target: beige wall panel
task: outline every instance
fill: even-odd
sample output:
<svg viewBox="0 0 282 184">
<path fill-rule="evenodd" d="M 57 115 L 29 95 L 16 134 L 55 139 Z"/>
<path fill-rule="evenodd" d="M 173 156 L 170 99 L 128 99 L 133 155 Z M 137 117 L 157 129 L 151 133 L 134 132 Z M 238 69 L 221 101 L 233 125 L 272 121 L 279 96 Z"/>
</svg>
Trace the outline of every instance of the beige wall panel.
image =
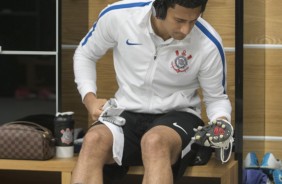
<svg viewBox="0 0 282 184">
<path fill-rule="evenodd" d="M 209 22 L 217 31 L 221 36 L 223 40 L 223 43 L 225 47 L 234 47 L 235 45 L 235 1 L 231 0 L 211 0 L 213 1 L 208 1 L 208 3 L 205 11 L 203 15 L 203 18 Z"/>
<path fill-rule="evenodd" d="M 97 64 L 97 96 L 100 98 L 104 98 L 108 99 L 114 97 L 114 95 L 117 89 L 117 84 L 114 70 L 113 63 L 113 57 L 111 49 L 106 55 L 101 58 Z"/>
<path fill-rule="evenodd" d="M 118 1 L 116 0 L 89 0 L 89 11 L 88 15 L 89 15 L 88 19 L 89 23 L 89 27 L 92 27 L 93 24 L 97 19 L 99 15 L 99 14 L 107 5 L 112 4 L 112 3 Z"/>
<path fill-rule="evenodd" d="M 266 136 L 282 136 L 281 129 L 282 129 L 282 125 L 281 121 L 282 119 L 282 107 L 281 109 L 282 99 L 281 97 L 282 93 L 282 62 L 281 57 L 282 59 L 282 53 L 281 49 L 277 49 L 273 50 L 267 49 L 266 52 L 266 89 L 265 87 L 266 93 L 266 102 L 265 106 L 266 114 L 266 121 L 265 119 L 266 125 L 266 133 L 265 131 Z"/>
<path fill-rule="evenodd" d="M 247 44 L 264 44 L 265 42 L 265 0 L 254 0 L 256 1 L 251 0 L 248 0 L 244 1 L 244 43 Z"/>
<path fill-rule="evenodd" d="M 264 136 L 265 103 L 265 63 L 264 59 L 265 57 L 265 53 L 264 49 L 245 49 L 244 54 L 244 69 L 243 73 L 244 77 L 243 86 L 243 97 L 244 101 L 243 108 L 243 119 L 244 123 L 243 128 L 244 135 Z"/>
<path fill-rule="evenodd" d="M 231 102 L 232 108 L 232 112 L 231 116 L 232 120 L 231 122 L 235 129 L 235 53 L 228 52 L 227 54 L 226 52 L 227 68 L 227 93 Z"/>
<path fill-rule="evenodd" d="M 88 31 L 88 0 L 63 0 L 62 3 L 62 44 L 75 44 L 77 45 L 84 36 L 85 36 Z"/>
<path fill-rule="evenodd" d="M 282 44 L 282 33 L 281 35 L 282 29 L 282 12 L 281 14 L 282 1 L 280 0 L 266 0 L 266 19 L 265 23 L 266 27 L 266 36 L 265 34 L 267 44 Z"/>
<path fill-rule="evenodd" d="M 74 50 L 62 50 L 62 60 L 61 67 L 62 65 L 61 86 L 61 92 L 62 96 L 61 100 L 62 106 L 62 111 L 72 111 L 74 112 L 75 126 L 78 127 L 87 128 L 87 117 L 87 113 L 86 109 L 82 103 L 81 98 L 77 90 L 76 85 L 74 82 L 73 65 L 73 59 Z"/>
<path fill-rule="evenodd" d="M 250 152 L 255 152 L 260 162 L 265 153 L 265 142 L 263 141 L 256 141 L 244 140 L 243 143 L 243 159 L 245 159 L 246 155 Z"/>
<path fill-rule="evenodd" d="M 265 141 L 265 153 L 269 152 L 273 153 L 274 156 L 278 159 L 282 160 L 282 151 L 281 146 L 282 142 L 280 141 Z"/>
</svg>

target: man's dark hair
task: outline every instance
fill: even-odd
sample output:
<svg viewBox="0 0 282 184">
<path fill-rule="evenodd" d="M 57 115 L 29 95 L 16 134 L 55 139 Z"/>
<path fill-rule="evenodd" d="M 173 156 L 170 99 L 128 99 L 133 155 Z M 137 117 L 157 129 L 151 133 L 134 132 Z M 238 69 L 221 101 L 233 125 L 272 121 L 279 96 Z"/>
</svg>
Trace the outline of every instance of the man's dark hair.
<svg viewBox="0 0 282 184">
<path fill-rule="evenodd" d="M 208 0 L 155 0 L 153 4 L 154 7 L 156 11 L 156 16 L 161 19 L 165 19 L 167 11 L 167 10 L 169 7 L 174 8 L 176 4 L 187 8 L 196 8 L 200 6 L 201 6 L 201 12 L 204 12 L 206 5 L 206 4 Z"/>
</svg>

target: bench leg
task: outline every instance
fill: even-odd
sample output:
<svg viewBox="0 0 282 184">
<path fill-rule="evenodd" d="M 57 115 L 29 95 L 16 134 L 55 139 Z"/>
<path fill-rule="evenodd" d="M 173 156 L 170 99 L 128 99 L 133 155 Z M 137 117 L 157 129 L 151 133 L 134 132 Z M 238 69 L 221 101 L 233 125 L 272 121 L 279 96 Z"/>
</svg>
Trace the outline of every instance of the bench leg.
<svg viewBox="0 0 282 184">
<path fill-rule="evenodd" d="M 71 180 L 71 172 L 62 172 L 61 175 L 61 184 L 70 184 Z"/>
<path fill-rule="evenodd" d="M 238 184 L 238 164 L 234 164 L 231 168 L 228 169 L 226 173 L 224 173 L 222 177 L 221 178 L 221 179 L 220 183 L 223 184 Z"/>
</svg>

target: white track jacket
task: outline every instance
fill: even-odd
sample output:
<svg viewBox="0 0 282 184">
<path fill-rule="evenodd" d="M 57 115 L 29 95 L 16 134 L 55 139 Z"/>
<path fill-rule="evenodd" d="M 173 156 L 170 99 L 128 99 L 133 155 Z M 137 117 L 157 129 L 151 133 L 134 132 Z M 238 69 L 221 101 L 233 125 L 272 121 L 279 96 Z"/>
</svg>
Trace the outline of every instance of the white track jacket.
<svg viewBox="0 0 282 184">
<path fill-rule="evenodd" d="M 226 92 L 226 61 L 221 39 L 217 32 L 203 19 L 199 18 L 191 32 L 182 40 L 178 40 L 170 39 L 156 45 L 152 40 L 152 30 L 150 22 L 150 17 L 152 13 L 152 1 L 139 0 L 124 0 L 108 6 L 101 12 L 98 19 L 94 24 L 92 28 L 84 38 L 76 50 L 74 57 L 74 67 L 75 81 L 82 98 L 83 99 L 88 92 L 92 92 L 96 94 L 97 89 L 96 82 L 96 62 L 105 54 L 108 49 L 113 49 L 113 59 L 117 82 L 119 87 L 115 95 L 119 104 L 129 111 L 144 113 L 165 113 L 172 110 L 187 111 L 201 117 L 201 100 L 198 94 L 198 90 L 201 86 L 208 117 L 211 120 L 224 116 L 230 121 L 231 117 L 231 105 Z"/>
</svg>

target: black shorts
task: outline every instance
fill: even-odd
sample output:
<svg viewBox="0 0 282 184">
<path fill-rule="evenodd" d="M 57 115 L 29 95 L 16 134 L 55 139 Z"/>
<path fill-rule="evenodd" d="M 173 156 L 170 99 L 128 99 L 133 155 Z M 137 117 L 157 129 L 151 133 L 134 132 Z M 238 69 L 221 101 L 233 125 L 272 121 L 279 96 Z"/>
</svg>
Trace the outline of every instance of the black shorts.
<svg viewBox="0 0 282 184">
<path fill-rule="evenodd" d="M 193 114 L 186 112 L 178 111 L 174 111 L 164 114 L 152 114 L 136 113 L 125 111 L 120 115 L 126 119 L 126 123 L 123 127 L 124 135 L 125 136 L 124 143 L 124 148 L 122 162 L 122 166 L 115 165 L 105 166 L 105 174 L 112 178 L 121 178 L 124 173 L 125 175 L 129 166 L 134 166 L 143 165 L 142 161 L 141 150 L 141 146 L 140 144 L 142 136 L 149 130 L 153 127 L 160 125 L 168 126 L 176 131 L 180 135 L 182 142 L 182 150 L 187 150 L 187 147 L 195 133 L 192 129 L 205 124 L 200 118 Z M 182 175 L 193 156 L 195 156 L 195 154 L 192 150 L 188 149 L 188 151 L 183 158 L 180 157 L 176 164 L 172 166 L 174 177 L 175 179 Z M 118 171 L 118 168 L 123 169 Z M 115 176 L 112 175 L 115 173 Z"/>
<path fill-rule="evenodd" d="M 122 178 L 126 173 L 129 167 L 130 166 L 143 165 L 142 160 L 141 151 L 141 147 L 140 143 L 143 135 L 154 126 L 162 125 L 167 126 L 173 129 L 180 135 L 182 142 L 182 153 L 178 161 L 172 167 L 174 178 L 178 178 L 182 176 L 186 168 L 194 158 L 196 154 L 196 151 L 191 150 L 190 142 L 195 133 L 192 129 L 204 125 L 204 122 L 197 116 L 191 113 L 179 111 L 174 111 L 164 114 L 152 114 L 136 113 L 125 111 L 120 115 L 126 119 L 126 123 L 123 127 L 124 137 L 124 148 L 122 162 L 122 166 L 116 165 L 118 164 L 106 165 L 104 169 L 104 174 L 108 177 L 113 179 L 118 178 Z"/>
</svg>

